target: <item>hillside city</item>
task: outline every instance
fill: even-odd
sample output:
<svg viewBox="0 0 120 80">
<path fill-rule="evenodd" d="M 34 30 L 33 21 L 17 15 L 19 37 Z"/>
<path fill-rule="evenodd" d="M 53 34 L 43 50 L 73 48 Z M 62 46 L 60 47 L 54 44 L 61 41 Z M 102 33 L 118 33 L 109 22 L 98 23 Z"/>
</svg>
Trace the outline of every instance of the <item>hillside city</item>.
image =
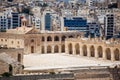
<svg viewBox="0 0 120 80">
<path fill-rule="evenodd" d="M 0 0 L 0 80 L 120 80 L 120 0 Z"/>
</svg>

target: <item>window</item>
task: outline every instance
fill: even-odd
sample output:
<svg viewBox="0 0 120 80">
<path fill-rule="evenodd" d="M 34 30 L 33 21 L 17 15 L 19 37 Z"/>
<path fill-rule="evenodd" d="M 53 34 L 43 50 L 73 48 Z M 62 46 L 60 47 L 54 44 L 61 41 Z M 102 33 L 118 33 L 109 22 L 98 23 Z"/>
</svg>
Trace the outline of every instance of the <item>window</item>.
<svg viewBox="0 0 120 80">
<path fill-rule="evenodd" d="M 44 37 L 42 37 L 42 41 L 45 41 Z"/>
<path fill-rule="evenodd" d="M 21 62 L 21 54 L 18 54 L 18 62 Z"/>
<path fill-rule="evenodd" d="M 0 40 L 3 41 L 3 39 Z"/>
<path fill-rule="evenodd" d="M 31 41 L 32 42 L 34 42 L 33 38 Z"/>
<path fill-rule="evenodd" d="M 12 44 L 15 42 L 11 41 Z"/>
</svg>

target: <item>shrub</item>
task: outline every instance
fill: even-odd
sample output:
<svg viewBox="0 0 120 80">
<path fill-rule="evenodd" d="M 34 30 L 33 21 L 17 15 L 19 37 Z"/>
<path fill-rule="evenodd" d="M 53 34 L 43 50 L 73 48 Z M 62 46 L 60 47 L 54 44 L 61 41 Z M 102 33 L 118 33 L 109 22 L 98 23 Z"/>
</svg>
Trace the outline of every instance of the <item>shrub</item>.
<svg viewBox="0 0 120 80">
<path fill-rule="evenodd" d="M 50 74 L 54 75 L 56 73 L 54 72 L 50 72 Z"/>
<path fill-rule="evenodd" d="M 12 76 L 12 74 L 8 72 L 6 72 L 2 74 L 2 77 L 8 77 Z"/>
</svg>

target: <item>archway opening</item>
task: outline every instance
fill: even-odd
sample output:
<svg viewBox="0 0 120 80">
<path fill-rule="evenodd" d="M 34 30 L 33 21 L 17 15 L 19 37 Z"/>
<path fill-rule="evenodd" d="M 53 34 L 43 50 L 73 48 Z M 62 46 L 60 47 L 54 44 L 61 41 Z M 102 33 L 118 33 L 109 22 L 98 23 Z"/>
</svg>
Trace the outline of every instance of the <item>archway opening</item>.
<svg viewBox="0 0 120 80">
<path fill-rule="evenodd" d="M 107 60 L 111 60 L 111 52 L 109 48 L 107 48 L 105 52 L 106 52 L 106 56 Z"/>
<path fill-rule="evenodd" d="M 34 46 L 31 46 L 31 53 L 34 53 Z"/>
<path fill-rule="evenodd" d="M 62 41 L 65 41 L 66 36 L 62 36 Z"/>
<path fill-rule="evenodd" d="M 21 62 L 21 54 L 18 54 L 18 62 Z"/>
<path fill-rule="evenodd" d="M 101 46 L 100 45 L 97 49 L 98 54 L 97 52 L 99 58 L 102 58 L 103 56 L 103 50 Z M 96 54 L 96 53 L 95 52 L 95 54 Z"/>
<path fill-rule="evenodd" d="M 54 41 L 59 41 L 59 37 L 57 36 L 55 36 L 54 39 Z"/>
<path fill-rule="evenodd" d="M 69 37 L 70 38 L 74 38 L 71 34 Z"/>
<path fill-rule="evenodd" d="M 61 47 L 62 50 L 61 51 L 63 54 L 65 51 L 65 46 L 64 43 Z"/>
<path fill-rule="evenodd" d="M 83 56 L 87 56 L 87 46 L 85 44 L 82 48 L 83 52 Z"/>
<path fill-rule="evenodd" d="M 52 39 L 49 35 L 47 38 L 47 41 L 52 41 Z"/>
<path fill-rule="evenodd" d="M 44 46 L 42 46 L 42 54 L 46 53 L 44 51 Z"/>
<path fill-rule="evenodd" d="M 90 53 L 91 57 L 95 57 L 95 50 L 94 46 L 91 46 L 90 49 Z"/>
<path fill-rule="evenodd" d="M 78 42 L 75 46 L 76 53 L 77 55 L 80 54 L 80 48 Z"/>
<path fill-rule="evenodd" d="M 59 53 L 59 48 L 57 44 L 54 48 L 54 53 Z"/>
<path fill-rule="evenodd" d="M 69 54 L 73 54 L 73 50 L 71 42 L 68 46 Z"/>
<path fill-rule="evenodd" d="M 51 53 L 51 46 L 47 46 L 47 53 Z"/>
<path fill-rule="evenodd" d="M 117 61 L 119 61 L 120 60 L 120 56 L 119 49 L 115 49 L 114 52 L 116 62 Z"/>
</svg>

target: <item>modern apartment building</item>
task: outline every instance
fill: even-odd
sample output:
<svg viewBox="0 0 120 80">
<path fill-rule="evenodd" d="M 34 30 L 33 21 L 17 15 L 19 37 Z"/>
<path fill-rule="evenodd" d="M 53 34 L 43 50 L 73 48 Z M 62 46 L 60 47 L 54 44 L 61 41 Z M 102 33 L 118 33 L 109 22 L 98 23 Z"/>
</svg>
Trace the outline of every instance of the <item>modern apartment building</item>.
<svg viewBox="0 0 120 80">
<path fill-rule="evenodd" d="M 105 18 L 104 19 L 104 34 L 106 39 L 112 38 L 114 35 L 114 27 L 115 29 L 114 22 L 114 15 L 110 13 L 111 14 L 106 14 Z"/>
<path fill-rule="evenodd" d="M 68 18 L 70 17 L 64 17 L 63 21 L 64 19 L 64 27 L 65 27 L 69 30 L 73 30 L 82 31 L 85 32 L 83 31 L 87 31 L 87 20 L 84 18 L 78 17 L 74 17 Z"/>
<path fill-rule="evenodd" d="M 12 12 L 11 10 L 7 10 L 4 12 L 0 13 L 0 28 L 1 30 L 12 29 L 18 27 L 19 27 L 21 22 L 20 21 L 20 17 L 19 13 L 15 12 Z"/>
</svg>

